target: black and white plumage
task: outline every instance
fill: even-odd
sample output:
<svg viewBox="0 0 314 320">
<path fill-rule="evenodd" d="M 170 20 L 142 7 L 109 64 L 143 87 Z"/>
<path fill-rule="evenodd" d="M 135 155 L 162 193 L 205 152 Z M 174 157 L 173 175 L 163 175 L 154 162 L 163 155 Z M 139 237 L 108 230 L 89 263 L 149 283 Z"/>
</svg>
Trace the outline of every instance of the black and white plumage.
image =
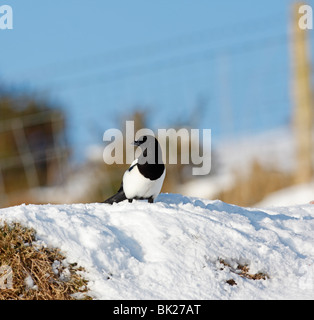
<svg viewBox="0 0 314 320">
<path fill-rule="evenodd" d="M 128 170 L 124 173 L 122 182 L 120 188 L 117 193 L 103 202 L 104 203 L 112 204 L 115 202 L 119 202 L 128 199 L 129 203 L 135 199 L 144 200 L 148 200 L 148 202 L 153 203 L 154 199 L 158 196 L 162 187 L 166 172 L 165 166 L 162 160 L 162 152 L 159 144 L 156 138 L 149 135 L 141 136 L 136 142 L 135 140 L 133 144 L 141 148 L 142 152 L 139 158 L 133 161 Z"/>
</svg>

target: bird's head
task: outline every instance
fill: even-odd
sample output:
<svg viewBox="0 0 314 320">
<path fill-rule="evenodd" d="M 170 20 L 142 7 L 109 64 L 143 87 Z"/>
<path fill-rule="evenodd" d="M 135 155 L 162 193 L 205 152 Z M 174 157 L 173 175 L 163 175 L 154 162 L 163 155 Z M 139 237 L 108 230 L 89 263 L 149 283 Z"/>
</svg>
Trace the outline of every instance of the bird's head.
<svg viewBox="0 0 314 320">
<path fill-rule="evenodd" d="M 147 135 L 143 135 L 145 136 L 141 136 L 137 141 L 136 139 L 133 143 L 133 145 L 138 146 L 140 146 L 146 143 L 148 138 L 148 136 Z M 150 136 L 149 137 L 156 139 L 154 137 Z"/>
<path fill-rule="evenodd" d="M 142 153 L 139 159 L 139 163 L 150 163 L 148 164 L 162 163 L 162 154 L 160 146 L 157 139 L 153 136 L 149 135 L 144 135 L 139 138 L 139 139 L 134 141 L 132 145 L 138 146 L 142 149 Z"/>
</svg>

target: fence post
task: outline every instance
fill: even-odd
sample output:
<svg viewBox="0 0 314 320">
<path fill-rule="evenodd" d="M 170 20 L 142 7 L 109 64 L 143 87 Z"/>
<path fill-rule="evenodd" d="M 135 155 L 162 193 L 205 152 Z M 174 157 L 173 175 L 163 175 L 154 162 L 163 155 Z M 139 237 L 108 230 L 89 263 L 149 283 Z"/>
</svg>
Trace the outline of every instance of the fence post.
<svg viewBox="0 0 314 320">
<path fill-rule="evenodd" d="M 293 125 L 295 134 L 296 150 L 296 160 L 295 183 L 303 183 L 307 182 L 311 179 L 313 171 L 312 151 L 313 149 L 312 135 L 313 127 L 313 99 L 311 87 L 311 71 L 309 55 L 309 49 L 307 36 L 307 32 L 314 32 L 312 31 L 303 30 L 299 25 L 300 17 L 299 9 L 302 4 L 296 2 L 293 6 L 292 42 L 292 60 L 293 80 L 292 78 L 294 104 Z"/>
</svg>

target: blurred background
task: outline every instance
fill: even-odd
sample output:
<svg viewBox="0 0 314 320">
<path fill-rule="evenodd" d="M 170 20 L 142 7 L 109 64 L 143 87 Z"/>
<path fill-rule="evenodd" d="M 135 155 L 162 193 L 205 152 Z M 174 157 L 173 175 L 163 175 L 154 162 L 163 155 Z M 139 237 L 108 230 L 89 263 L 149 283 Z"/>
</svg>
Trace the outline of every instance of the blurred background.
<svg viewBox="0 0 314 320">
<path fill-rule="evenodd" d="M 125 120 L 135 120 L 136 129 L 145 127 L 155 131 L 159 128 L 208 128 L 212 130 L 211 160 L 212 166 L 210 175 L 193 177 L 190 165 L 167 165 L 167 176 L 162 191 L 219 200 L 244 206 L 281 205 L 314 201 L 313 162 L 313 86 L 314 30 L 303 31 L 298 27 L 300 3 L 291 0 L 261 1 L 238 0 L 218 1 L 162 0 L 154 1 L 134 0 L 100 1 L 56 0 L 52 2 L 38 0 L 22 1 L 7 0 L 0 3 L 10 5 L 13 10 L 13 30 L 0 30 L 0 208 L 23 203 L 65 203 L 102 201 L 118 189 L 124 171 L 129 165 L 106 165 L 103 160 L 103 133 L 110 128 L 124 129 Z M 314 5 L 311 0 L 304 4 Z"/>
</svg>

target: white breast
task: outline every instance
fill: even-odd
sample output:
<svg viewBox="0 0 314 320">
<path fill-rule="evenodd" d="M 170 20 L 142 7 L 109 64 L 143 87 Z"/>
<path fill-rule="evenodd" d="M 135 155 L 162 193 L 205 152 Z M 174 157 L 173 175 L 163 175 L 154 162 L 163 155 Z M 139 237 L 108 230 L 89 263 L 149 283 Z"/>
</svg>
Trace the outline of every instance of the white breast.
<svg viewBox="0 0 314 320">
<path fill-rule="evenodd" d="M 137 165 L 130 171 L 127 170 L 124 174 L 123 179 L 123 189 L 125 194 L 128 199 L 137 198 L 135 197 L 142 198 L 148 198 L 153 197 L 154 199 L 157 197 L 161 190 L 165 176 L 166 169 L 160 178 L 156 180 L 151 180 L 143 176 L 139 171 Z"/>
</svg>

